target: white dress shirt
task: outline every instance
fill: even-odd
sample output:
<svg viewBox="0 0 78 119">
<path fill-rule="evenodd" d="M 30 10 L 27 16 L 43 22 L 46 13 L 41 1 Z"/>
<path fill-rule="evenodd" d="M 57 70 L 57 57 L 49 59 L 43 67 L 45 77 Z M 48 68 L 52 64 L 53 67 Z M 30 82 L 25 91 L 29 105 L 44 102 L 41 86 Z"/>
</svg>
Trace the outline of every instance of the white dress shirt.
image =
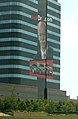
<svg viewBox="0 0 78 119">
<path fill-rule="evenodd" d="M 42 59 L 46 59 L 46 50 L 44 51 L 41 50 L 41 55 Z"/>
</svg>

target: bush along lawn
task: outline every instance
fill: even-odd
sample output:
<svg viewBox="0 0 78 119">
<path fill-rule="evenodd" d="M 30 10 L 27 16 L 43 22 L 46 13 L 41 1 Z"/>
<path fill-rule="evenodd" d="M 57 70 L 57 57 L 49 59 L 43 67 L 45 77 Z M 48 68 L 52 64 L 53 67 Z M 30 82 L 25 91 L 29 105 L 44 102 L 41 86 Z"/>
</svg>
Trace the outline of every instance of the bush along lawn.
<svg viewBox="0 0 78 119">
<path fill-rule="evenodd" d="M 4 99 L 0 99 L 0 111 L 3 112 L 47 112 L 48 114 L 59 113 L 57 114 L 63 113 L 67 113 L 65 114 L 71 113 L 69 114 L 74 113 L 72 114 L 76 113 L 77 115 L 78 111 L 78 102 L 74 102 L 69 100 L 65 101 L 53 102 L 55 101 L 49 100 L 33 99 L 29 99 L 21 100 L 21 99 L 14 96 L 9 96 L 11 97 L 7 97 Z"/>
</svg>

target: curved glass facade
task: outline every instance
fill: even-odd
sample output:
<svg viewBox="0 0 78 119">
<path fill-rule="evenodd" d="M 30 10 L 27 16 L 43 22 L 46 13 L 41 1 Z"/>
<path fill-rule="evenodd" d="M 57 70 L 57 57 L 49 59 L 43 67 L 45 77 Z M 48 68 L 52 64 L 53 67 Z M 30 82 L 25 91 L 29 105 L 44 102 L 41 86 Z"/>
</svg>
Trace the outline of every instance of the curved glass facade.
<svg viewBox="0 0 78 119">
<path fill-rule="evenodd" d="M 38 40 L 38 24 L 40 21 L 40 19 L 46 19 L 47 29 L 48 38 L 47 39 L 47 43 L 50 47 L 51 50 L 53 50 L 53 74 L 53 79 L 47 78 L 48 89 L 49 88 L 56 89 L 60 89 L 60 14 L 61 16 L 60 9 L 60 4 L 56 1 L 58 0 L 47 0 L 47 5 L 45 1 L 46 0 L 4 0 L 0 0 L 0 63 L 0 82 L 3 83 L 8 83 L 24 85 L 37 86 L 39 82 L 37 76 L 33 76 L 29 75 L 30 66 L 30 62 L 37 53 L 40 46 L 38 46 L 39 41 Z M 49 21 L 49 18 L 52 19 L 52 22 Z M 32 83 L 31 81 L 32 79 Z"/>
</svg>

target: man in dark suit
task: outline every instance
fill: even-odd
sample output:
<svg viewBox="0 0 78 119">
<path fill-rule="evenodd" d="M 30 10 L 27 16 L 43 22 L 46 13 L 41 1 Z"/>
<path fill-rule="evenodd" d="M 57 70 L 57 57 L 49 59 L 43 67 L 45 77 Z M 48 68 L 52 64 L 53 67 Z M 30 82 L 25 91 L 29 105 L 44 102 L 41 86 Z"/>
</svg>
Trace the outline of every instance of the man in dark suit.
<svg viewBox="0 0 78 119">
<path fill-rule="evenodd" d="M 49 60 L 53 60 L 53 50 L 49 45 L 48 47 L 47 39 L 46 26 L 47 25 L 43 22 L 39 22 L 38 25 L 38 37 L 40 48 L 36 55 L 34 56 L 34 60 L 39 60 L 44 59 Z"/>
<path fill-rule="evenodd" d="M 53 60 L 53 49 L 49 47 L 48 47 L 45 54 L 44 55 L 43 59 L 49 60 Z M 34 60 L 41 60 L 42 58 L 41 52 L 40 49 L 34 57 Z"/>
</svg>

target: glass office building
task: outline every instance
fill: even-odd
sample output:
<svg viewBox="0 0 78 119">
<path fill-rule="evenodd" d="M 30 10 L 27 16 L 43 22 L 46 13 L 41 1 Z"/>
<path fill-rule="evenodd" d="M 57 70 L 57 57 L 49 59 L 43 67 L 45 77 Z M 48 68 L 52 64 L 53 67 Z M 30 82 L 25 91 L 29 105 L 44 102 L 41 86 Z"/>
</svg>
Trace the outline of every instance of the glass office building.
<svg viewBox="0 0 78 119">
<path fill-rule="evenodd" d="M 15 91 L 20 97 L 37 98 L 44 98 L 45 78 L 43 77 L 38 77 L 41 75 L 32 75 L 28 72 L 30 72 L 30 62 L 34 60 L 34 57 L 37 53 L 39 47 L 38 44 L 38 24 L 40 21 L 45 22 L 45 23 L 47 27 L 46 31 L 48 35 L 47 39 L 47 43 L 53 51 L 52 58 L 52 67 L 53 69 L 52 74 L 52 78 L 47 76 L 46 80 L 47 92 L 47 98 L 50 99 L 65 99 L 66 97 L 66 92 L 64 91 L 60 91 L 60 14 L 61 16 L 60 7 L 61 7 L 57 0 L 0 0 L 0 91 L 0 95 L 5 95 L 10 94 L 11 91 L 13 86 L 15 86 Z M 2 88 L 5 87 L 5 90 Z"/>
</svg>

